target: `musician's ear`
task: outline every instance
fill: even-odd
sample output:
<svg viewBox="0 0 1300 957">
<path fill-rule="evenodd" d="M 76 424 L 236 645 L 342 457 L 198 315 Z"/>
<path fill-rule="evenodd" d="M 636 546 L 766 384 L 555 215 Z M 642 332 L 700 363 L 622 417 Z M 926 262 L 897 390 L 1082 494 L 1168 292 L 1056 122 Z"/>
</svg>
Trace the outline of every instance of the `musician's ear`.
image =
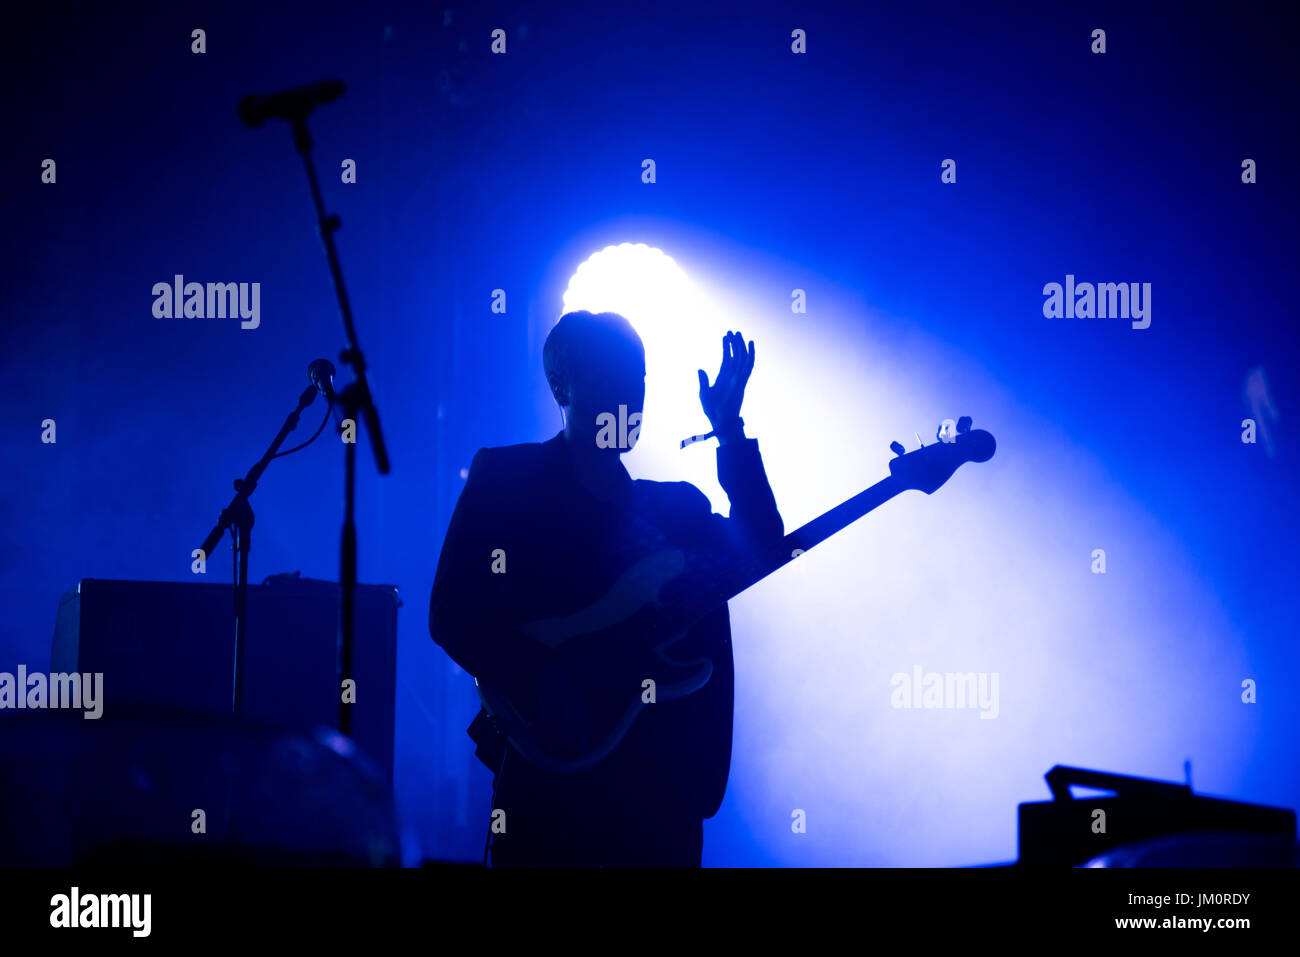
<svg viewBox="0 0 1300 957">
<path fill-rule="evenodd" d="M 556 402 L 562 408 L 566 407 L 570 405 L 570 400 L 568 388 L 557 374 L 550 372 L 547 376 L 547 380 Z"/>
</svg>

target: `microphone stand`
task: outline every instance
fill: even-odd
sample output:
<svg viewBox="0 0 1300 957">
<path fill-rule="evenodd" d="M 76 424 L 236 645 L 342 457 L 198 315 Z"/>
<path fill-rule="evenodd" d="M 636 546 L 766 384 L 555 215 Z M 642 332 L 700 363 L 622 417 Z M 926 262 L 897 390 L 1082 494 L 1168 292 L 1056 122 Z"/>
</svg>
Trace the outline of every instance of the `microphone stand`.
<svg viewBox="0 0 1300 957">
<path fill-rule="evenodd" d="M 234 481 L 235 495 L 228 506 L 221 512 L 218 520 L 201 547 L 205 559 L 220 542 L 228 528 L 232 533 L 234 557 L 234 595 L 235 639 L 232 694 L 232 712 L 237 716 L 243 713 L 243 675 L 246 640 L 246 609 L 248 561 L 254 517 L 249 498 L 256 488 L 259 479 L 289 435 L 297 426 L 301 412 L 312 403 L 319 389 L 312 384 L 300 396 L 297 407 L 291 412 L 262 458 L 254 464 L 245 477 Z"/>
<path fill-rule="evenodd" d="M 351 308 L 346 293 L 333 234 L 341 225 L 340 217 L 326 213 L 316 172 L 311 157 L 312 142 L 306 126 L 307 106 L 290 119 L 295 147 L 302 157 L 317 217 L 317 224 L 339 306 L 346 346 L 340 355 L 341 361 L 352 367 L 353 381 L 338 393 L 343 419 L 355 423 L 358 412 L 363 416 L 379 475 L 389 474 L 390 466 L 377 411 L 367 382 L 365 361 L 356 337 Z M 340 698 L 339 731 L 350 738 L 352 731 L 351 711 L 341 693 L 343 682 L 352 676 L 355 643 L 354 626 L 355 589 L 357 577 L 355 514 L 355 443 L 345 442 L 345 503 L 340 548 L 340 629 L 338 651 Z"/>
</svg>

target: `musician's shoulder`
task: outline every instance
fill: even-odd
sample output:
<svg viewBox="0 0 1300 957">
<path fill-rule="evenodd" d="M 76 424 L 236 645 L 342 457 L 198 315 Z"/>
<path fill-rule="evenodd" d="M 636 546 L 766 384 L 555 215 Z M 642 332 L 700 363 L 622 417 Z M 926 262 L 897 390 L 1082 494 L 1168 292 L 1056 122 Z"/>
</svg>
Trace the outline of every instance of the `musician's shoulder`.
<svg viewBox="0 0 1300 957">
<path fill-rule="evenodd" d="M 539 442 L 527 442 L 509 445 L 481 447 L 475 454 L 472 467 L 496 468 L 505 467 L 514 467 L 539 462 L 546 456 L 549 443 Z"/>
<path fill-rule="evenodd" d="M 712 505 L 706 495 L 690 482 L 681 481 L 669 482 L 662 482 L 650 480 L 638 480 L 636 486 L 662 506 L 684 512 L 699 512 L 708 513 L 712 511 Z"/>
</svg>

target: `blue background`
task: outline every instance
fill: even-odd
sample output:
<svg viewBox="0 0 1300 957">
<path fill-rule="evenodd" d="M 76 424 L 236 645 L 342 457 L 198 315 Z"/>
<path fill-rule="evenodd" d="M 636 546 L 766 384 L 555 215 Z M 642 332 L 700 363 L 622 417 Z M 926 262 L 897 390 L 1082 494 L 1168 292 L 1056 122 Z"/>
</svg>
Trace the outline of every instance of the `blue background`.
<svg viewBox="0 0 1300 957">
<path fill-rule="evenodd" d="M 360 578 L 401 589 L 395 792 L 428 857 L 477 859 L 489 808 L 489 780 L 463 732 L 476 706 L 470 683 L 427 637 L 427 602 L 442 534 L 475 448 L 550 437 L 560 425 L 540 371 L 541 345 L 575 267 L 605 245 L 639 241 L 665 250 L 730 309 L 710 334 L 739 326 L 759 344 L 745 421 L 762 446 L 789 529 L 884 475 L 888 443 L 965 413 L 999 436 L 999 456 L 928 499 L 901 500 L 736 601 L 737 729 L 731 792 L 706 832 L 706 864 L 967 864 L 1015 858 L 1015 802 L 1047 797 L 1040 775 L 1056 762 L 1177 780 L 1191 758 L 1198 791 L 1282 806 L 1298 806 L 1295 449 L 1296 59 L 1268 7 L 912 4 L 877 11 L 846 4 L 487 4 L 231 5 L 29 8 L 6 31 L 4 187 L 3 433 L 0 670 L 45 667 L 58 597 L 81 577 L 190 581 L 190 552 L 293 403 L 311 358 L 337 355 L 342 336 L 300 164 L 283 123 L 250 131 L 235 116 L 240 96 L 337 76 L 349 91 L 311 119 L 327 204 L 344 222 L 337 239 L 394 464 L 386 479 L 359 456 Z M 259 490 L 252 581 L 283 570 L 335 578 L 342 461 L 326 438 L 271 467 Z M 891 709 L 890 675 L 924 669 L 1001 674 L 1000 717 Z M 261 282 L 261 323 L 153 318 L 151 287 L 178 272 L 195 281 Z M 1070 273 L 1080 281 L 1152 283 L 1152 324 L 1043 318 L 1042 287 Z M 1241 443 L 1245 378 L 1262 366 L 1276 410 L 1268 445 Z M 653 380 L 650 387 L 694 393 L 691 379 Z M 490 30 L 507 31 L 507 55 L 490 54 Z M 1092 549 L 1107 549 L 1107 575 L 1091 574 Z M 790 53 L 793 28 L 807 30 L 808 54 Z M 808 291 L 808 314 L 790 312 L 792 289 Z M 1243 158 L 1258 161 L 1258 184 L 1240 182 Z M 957 160 L 957 184 L 939 182 L 942 159 Z M 39 182 L 44 158 L 57 160 L 57 185 Z M 1108 31 L 1105 56 L 1089 52 L 1095 27 Z M 57 420 L 57 445 L 39 441 L 44 418 Z M 193 28 L 207 30 L 207 53 L 189 52 Z M 338 181 L 344 158 L 357 161 L 357 183 Z M 1241 704 L 1244 679 L 1258 682 L 1258 704 Z M 793 810 L 807 812 L 808 834 L 791 834 Z M 495 288 L 508 291 L 507 314 L 490 311 Z M 657 183 L 640 181 L 645 157 L 656 159 Z M 711 452 L 698 448 L 690 466 L 707 474 Z M 682 360 L 715 371 L 714 351 Z M 207 580 L 229 574 L 218 555 Z"/>
</svg>

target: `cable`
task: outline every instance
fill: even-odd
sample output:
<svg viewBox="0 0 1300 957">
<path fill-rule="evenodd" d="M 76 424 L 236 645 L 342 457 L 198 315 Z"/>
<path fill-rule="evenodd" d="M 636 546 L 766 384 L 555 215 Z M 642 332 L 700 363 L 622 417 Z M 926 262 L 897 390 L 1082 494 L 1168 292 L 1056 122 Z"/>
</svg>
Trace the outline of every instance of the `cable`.
<svg viewBox="0 0 1300 957">
<path fill-rule="evenodd" d="M 498 773 L 494 778 L 491 803 L 493 816 L 496 810 L 496 800 L 500 782 L 504 772 L 505 763 L 508 756 L 510 746 L 507 742 Z M 493 833 L 493 825 L 490 821 L 485 843 L 483 865 L 486 870 L 489 866 L 488 862 Z"/>
<path fill-rule="evenodd" d="M 330 417 L 334 403 L 331 398 L 327 405 L 325 416 L 320 426 L 310 439 L 303 443 L 287 450 L 276 453 L 273 458 L 287 455 L 300 450 L 313 442 L 319 437 Z"/>
</svg>

